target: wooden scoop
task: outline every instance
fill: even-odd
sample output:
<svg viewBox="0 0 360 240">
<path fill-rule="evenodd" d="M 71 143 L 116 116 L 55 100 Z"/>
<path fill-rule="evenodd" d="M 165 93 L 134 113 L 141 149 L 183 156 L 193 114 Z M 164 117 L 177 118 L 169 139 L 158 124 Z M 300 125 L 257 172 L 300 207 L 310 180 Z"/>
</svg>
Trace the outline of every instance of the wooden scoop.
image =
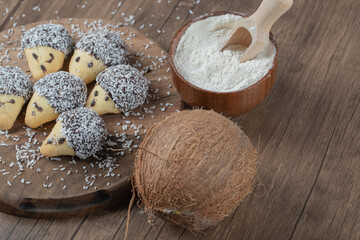
<svg viewBox="0 0 360 240">
<path fill-rule="evenodd" d="M 244 46 L 248 47 L 242 56 L 241 61 L 242 62 L 255 58 L 269 42 L 269 38 L 270 30 L 273 24 L 292 6 L 294 0 L 263 0 L 263 1 L 258 9 L 254 14 L 249 17 L 245 18 L 239 20 L 231 34 L 229 38 L 220 50 L 222 51 L 231 45 L 240 44 Z"/>
</svg>

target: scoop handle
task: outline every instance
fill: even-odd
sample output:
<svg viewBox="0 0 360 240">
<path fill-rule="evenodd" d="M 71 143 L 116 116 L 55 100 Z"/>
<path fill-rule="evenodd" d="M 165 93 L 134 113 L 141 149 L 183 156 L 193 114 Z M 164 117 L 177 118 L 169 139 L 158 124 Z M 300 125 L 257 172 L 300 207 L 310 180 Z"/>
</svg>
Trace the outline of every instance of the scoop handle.
<svg viewBox="0 0 360 240">
<path fill-rule="evenodd" d="M 293 0 L 263 0 L 263 1 L 256 12 L 250 17 L 256 24 L 259 32 L 259 30 L 266 32 L 270 32 L 270 30 L 273 24 L 292 6 L 293 2 Z"/>
</svg>

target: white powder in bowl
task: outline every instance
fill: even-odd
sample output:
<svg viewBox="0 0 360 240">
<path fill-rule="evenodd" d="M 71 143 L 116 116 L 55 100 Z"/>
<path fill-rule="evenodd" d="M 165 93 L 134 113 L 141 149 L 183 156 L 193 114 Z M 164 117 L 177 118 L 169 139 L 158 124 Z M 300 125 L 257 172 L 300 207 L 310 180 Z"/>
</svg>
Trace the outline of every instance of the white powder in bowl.
<svg viewBox="0 0 360 240">
<path fill-rule="evenodd" d="M 226 15 L 214 16 L 196 22 L 190 25 L 181 38 L 176 50 L 175 59 L 175 64 L 178 71 L 186 80 L 202 89 L 219 92 L 227 92 L 241 90 L 246 88 L 254 84 L 267 74 L 273 65 L 276 50 L 271 41 L 256 58 L 242 63 L 240 61 L 241 56 L 246 48 L 242 47 L 240 50 L 234 51 L 230 48 L 221 52 L 219 51 L 222 45 L 226 40 L 237 21 L 242 16 L 227 14 Z"/>
</svg>

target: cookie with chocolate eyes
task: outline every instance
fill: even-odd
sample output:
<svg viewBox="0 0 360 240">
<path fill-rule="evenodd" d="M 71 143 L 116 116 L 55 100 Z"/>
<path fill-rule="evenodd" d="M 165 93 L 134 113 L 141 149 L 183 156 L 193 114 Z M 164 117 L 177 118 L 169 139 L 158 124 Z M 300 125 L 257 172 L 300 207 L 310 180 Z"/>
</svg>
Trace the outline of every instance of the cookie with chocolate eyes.
<svg viewBox="0 0 360 240">
<path fill-rule="evenodd" d="M 115 113 L 126 112 L 134 109 L 144 104 L 147 95 L 148 87 L 148 82 L 141 72 L 135 68 L 128 65 L 118 65 L 106 69 L 97 76 L 96 80 L 96 84 L 89 96 L 85 107 L 91 108 L 100 115 L 108 113 Z"/>
<path fill-rule="evenodd" d="M 58 24 L 43 24 L 30 29 L 23 34 L 21 42 L 21 46 L 24 50 L 28 63 L 31 72 L 34 80 L 36 81 L 46 76 L 47 74 L 59 71 L 62 67 L 65 59 L 67 55 L 71 52 L 72 48 L 72 41 L 71 37 L 69 33 L 62 25 Z"/>
<path fill-rule="evenodd" d="M 43 143 L 39 151 L 46 157 L 52 157 L 64 155 L 75 156 L 84 159 L 92 156 L 102 149 L 106 141 L 108 134 L 104 121 L 97 113 L 90 109 L 82 107 L 61 114 L 58 118 L 56 124 L 49 135 Z"/>
<path fill-rule="evenodd" d="M 19 114 L 22 108 L 25 103 L 30 97 L 32 93 L 32 84 L 29 78 L 20 68 L 11 66 L 3 67 L 0 66 L 0 130 L 7 130 L 11 129 Z"/>
<path fill-rule="evenodd" d="M 76 44 L 74 53 L 70 61 L 69 68 L 69 72 L 81 78 L 87 84 L 93 81 L 100 72 L 111 66 L 128 63 L 128 54 L 127 47 L 125 43 L 118 34 L 107 29 L 103 29 L 95 32 L 90 32 L 83 36 Z"/>
<path fill-rule="evenodd" d="M 79 78 L 67 72 L 61 71 L 49 74 L 35 83 L 34 86 L 34 93 L 28 105 L 25 117 L 25 124 L 32 128 L 37 128 L 43 124 L 54 120 L 62 113 L 76 108 L 83 107 L 86 101 L 87 89 L 85 83 Z"/>
</svg>

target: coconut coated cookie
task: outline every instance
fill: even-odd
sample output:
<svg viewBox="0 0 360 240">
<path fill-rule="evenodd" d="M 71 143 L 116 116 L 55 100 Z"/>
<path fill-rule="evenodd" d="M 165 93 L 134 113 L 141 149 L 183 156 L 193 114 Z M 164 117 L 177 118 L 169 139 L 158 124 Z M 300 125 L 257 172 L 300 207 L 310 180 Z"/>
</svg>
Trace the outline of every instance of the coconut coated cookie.
<svg viewBox="0 0 360 240">
<path fill-rule="evenodd" d="M 82 107 L 63 113 L 58 117 L 57 122 L 52 131 L 42 145 L 40 149 L 41 153 L 46 157 L 51 157 L 64 155 L 75 156 L 84 159 L 92 156 L 102 149 L 108 136 L 108 132 L 102 118 L 94 111 L 88 108 Z"/>
<path fill-rule="evenodd" d="M 148 87 L 148 82 L 141 72 L 135 68 L 128 65 L 118 65 L 108 68 L 99 74 L 96 79 L 96 84 L 89 96 L 87 101 L 86 106 L 92 109 L 101 115 L 108 113 L 115 113 L 126 112 L 144 104 L 147 95 Z"/>
<path fill-rule="evenodd" d="M 21 43 L 21 46 L 24 50 L 29 66 L 30 70 L 35 81 L 39 80 L 48 74 L 59 71 L 62 67 L 64 62 L 65 57 L 71 52 L 72 48 L 72 41 L 71 37 L 69 33 L 62 25 L 56 24 L 45 24 L 43 25 L 39 25 L 26 31 L 23 35 Z"/>
<path fill-rule="evenodd" d="M 11 129 L 24 104 L 30 97 L 32 93 L 32 84 L 29 78 L 20 68 L 16 67 L 0 67 L 0 130 L 7 130 Z"/>
<path fill-rule="evenodd" d="M 25 118 L 26 125 L 32 128 L 36 128 L 43 124 L 54 120 L 62 113 L 76 108 L 83 107 L 86 101 L 87 88 L 84 82 L 79 78 L 67 72 L 60 71 L 58 72 L 49 74 L 34 84 L 34 93 L 28 105 Z"/>
<path fill-rule="evenodd" d="M 127 47 L 125 43 L 118 34 L 107 29 L 103 29 L 95 32 L 90 32 L 83 36 L 76 45 L 75 50 L 70 62 L 69 68 L 69 72 L 81 78 L 87 84 L 93 81 L 100 72 L 111 66 L 128 63 L 128 54 Z"/>
</svg>

